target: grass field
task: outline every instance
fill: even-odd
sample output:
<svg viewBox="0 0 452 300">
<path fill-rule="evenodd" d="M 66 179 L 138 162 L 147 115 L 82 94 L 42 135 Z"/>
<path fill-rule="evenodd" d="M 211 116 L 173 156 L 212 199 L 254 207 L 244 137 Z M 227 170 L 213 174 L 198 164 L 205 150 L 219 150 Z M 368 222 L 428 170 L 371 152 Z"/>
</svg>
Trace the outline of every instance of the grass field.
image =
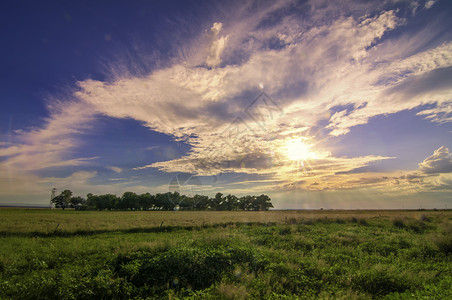
<svg viewBox="0 0 452 300">
<path fill-rule="evenodd" d="M 144 298 L 241 299 L 251 298 L 262 299 L 341 299 L 383 298 L 388 299 L 452 299 L 452 211 L 279 211 L 257 212 L 121 212 L 69 211 L 34 209 L 0 209 L 0 299 L 107 299 Z"/>
</svg>

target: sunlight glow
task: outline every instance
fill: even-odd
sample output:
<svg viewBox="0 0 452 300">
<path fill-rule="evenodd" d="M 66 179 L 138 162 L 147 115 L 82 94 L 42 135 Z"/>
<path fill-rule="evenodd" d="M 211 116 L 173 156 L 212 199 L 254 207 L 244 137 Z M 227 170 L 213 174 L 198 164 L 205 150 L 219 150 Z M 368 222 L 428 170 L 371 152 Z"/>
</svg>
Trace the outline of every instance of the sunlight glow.
<svg viewBox="0 0 452 300">
<path fill-rule="evenodd" d="M 311 145 L 305 143 L 302 139 L 298 138 L 299 139 L 293 139 L 286 141 L 286 150 L 287 156 L 290 160 L 294 160 L 294 161 L 298 160 L 303 161 L 303 160 L 316 159 L 318 158 L 317 154 L 313 151 L 311 149 Z"/>
</svg>

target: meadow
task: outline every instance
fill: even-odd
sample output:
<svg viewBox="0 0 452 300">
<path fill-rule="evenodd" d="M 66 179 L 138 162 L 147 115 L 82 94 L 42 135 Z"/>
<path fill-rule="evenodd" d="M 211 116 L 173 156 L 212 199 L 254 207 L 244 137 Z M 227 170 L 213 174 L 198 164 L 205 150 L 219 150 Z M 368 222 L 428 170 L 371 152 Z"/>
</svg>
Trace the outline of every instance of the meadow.
<svg viewBox="0 0 452 300">
<path fill-rule="evenodd" d="M 141 211 L 84 211 L 0 208 L 0 299 L 274 299 L 452 299 L 452 211 L 261 211 L 203 211 L 153 212 Z"/>
</svg>

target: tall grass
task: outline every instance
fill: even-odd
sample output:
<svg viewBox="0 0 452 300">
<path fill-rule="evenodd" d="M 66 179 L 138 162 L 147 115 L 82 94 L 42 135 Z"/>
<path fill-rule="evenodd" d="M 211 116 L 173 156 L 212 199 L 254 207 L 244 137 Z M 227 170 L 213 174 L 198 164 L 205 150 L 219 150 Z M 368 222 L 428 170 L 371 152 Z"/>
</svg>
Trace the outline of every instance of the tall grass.
<svg viewBox="0 0 452 300">
<path fill-rule="evenodd" d="M 382 212 L 382 216 L 377 212 L 350 215 L 337 213 L 318 216 L 268 211 L 268 220 L 261 214 L 251 215 L 249 219 L 231 212 L 228 220 L 225 215 L 213 213 L 177 214 L 180 220 L 172 219 L 162 226 L 159 213 L 124 213 L 125 220 L 117 220 L 108 212 L 78 213 L 13 211 L 16 223 L 8 229 L 2 228 L 0 239 L 0 299 L 120 299 L 139 298 L 244 299 L 283 299 L 306 298 L 335 299 L 339 298 L 354 299 L 378 298 L 401 299 L 412 297 L 430 299 L 446 299 L 452 297 L 451 291 L 452 255 L 450 249 L 451 212 L 423 212 L 427 219 L 408 211 L 398 221 L 395 214 Z M 31 224 L 38 224 L 37 220 L 61 223 L 57 232 L 38 230 L 19 217 L 22 213 L 30 219 Z M 86 222 L 84 226 L 71 224 L 79 216 Z M 93 224 L 109 224 L 98 230 Z M 126 216 L 136 216 L 135 223 L 129 224 L 133 219 Z M 212 222 L 215 216 L 220 223 Z M 148 224 L 153 217 L 157 219 Z"/>
</svg>

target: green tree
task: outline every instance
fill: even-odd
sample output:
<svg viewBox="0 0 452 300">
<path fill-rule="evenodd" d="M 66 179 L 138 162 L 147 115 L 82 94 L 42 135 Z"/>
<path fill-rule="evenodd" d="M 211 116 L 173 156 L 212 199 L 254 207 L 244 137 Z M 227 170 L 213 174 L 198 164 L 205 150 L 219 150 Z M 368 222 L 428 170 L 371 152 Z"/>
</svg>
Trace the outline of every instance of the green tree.
<svg viewBox="0 0 452 300">
<path fill-rule="evenodd" d="M 71 197 L 70 202 L 70 206 L 71 208 L 75 208 L 75 210 L 80 210 L 84 207 L 86 207 L 86 200 L 83 198 L 79 196 L 75 196 L 77 197 Z"/>
<path fill-rule="evenodd" d="M 139 195 L 138 203 L 141 210 L 148 210 L 152 208 L 155 204 L 155 196 L 150 194 L 151 193 L 146 193 Z"/>
<path fill-rule="evenodd" d="M 270 197 L 266 195 L 262 194 L 262 195 L 255 197 L 255 198 L 252 203 L 253 210 L 269 210 L 269 208 L 273 207 Z"/>
<path fill-rule="evenodd" d="M 196 194 L 193 198 L 194 210 L 204 210 L 209 209 L 210 202 L 208 196 L 200 195 Z"/>
<path fill-rule="evenodd" d="M 139 197 L 136 193 L 132 192 L 125 192 L 121 198 L 121 205 L 124 210 L 131 209 L 131 210 L 140 208 L 139 207 Z"/>
<path fill-rule="evenodd" d="M 246 196 L 244 196 L 239 199 L 239 203 L 238 205 L 239 209 L 243 210 L 247 210 L 248 212 L 251 208 L 252 210 L 252 204 L 255 197 L 256 196 L 252 196 L 248 195 Z"/>
<path fill-rule="evenodd" d="M 56 208 L 61 208 L 64 210 L 65 208 L 70 206 L 70 202 L 72 195 L 72 191 L 71 191 L 67 189 L 63 191 L 58 195 L 51 200 L 53 204 L 54 204 Z"/>
<path fill-rule="evenodd" d="M 223 195 L 222 193 L 218 192 L 215 196 L 215 197 L 211 199 L 210 207 L 214 210 L 220 210 L 222 209 Z"/>
</svg>

